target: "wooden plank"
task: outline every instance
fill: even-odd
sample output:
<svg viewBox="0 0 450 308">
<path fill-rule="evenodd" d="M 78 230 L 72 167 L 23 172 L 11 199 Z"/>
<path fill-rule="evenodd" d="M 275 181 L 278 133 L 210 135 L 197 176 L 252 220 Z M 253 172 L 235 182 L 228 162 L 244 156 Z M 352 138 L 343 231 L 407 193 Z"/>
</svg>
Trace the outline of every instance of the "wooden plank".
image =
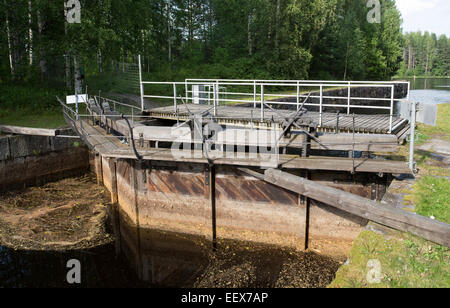
<svg viewBox="0 0 450 308">
<path fill-rule="evenodd" d="M 389 153 L 398 151 L 398 144 L 397 137 L 393 135 L 363 134 L 355 134 L 355 151 L 380 152 L 387 152 Z M 319 139 L 322 144 L 326 145 L 329 150 L 349 151 L 353 151 L 353 134 L 325 134 L 319 137 Z M 312 145 L 312 149 L 319 150 L 323 150 L 323 147 L 318 144 L 313 142 Z"/>
<path fill-rule="evenodd" d="M 49 129 L 33 128 L 14 126 L 0 125 L 0 131 L 4 133 L 12 134 L 25 135 L 40 136 L 44 136 L 53 137 L 57 135 L 58 131 L 59 130 L 53 129 Z"/>
<path fill-rule="evenodd" d="M 353 171 L 353 160 L 346 158 L 325 158 L 313 157 L 303 158 L 293 155 L 280 155 L 279 166 L 285 169 L 294 169 L 313 170 L 336 171 L 349 172 Z M 411 172 L 406 162 L 373 160 L 355 159 L 355 172 L 366 173 L 410 174 Z M 209 163 L 202 152 L 186 151 L 180 152 L 178 156 L 174 157 L 170 149 L 153 149 L 151 150 L 138 150 L 139 154 L 142 155 L 144 160 L 157 161 L 166 161 L 170 162 L 175 161 L 189 163 Z M 228 158 L 224 155 L 217 158 L 213 159 L 213 163 L 217 165 L 243 166 L 250 167 L 262 167 L 271 168 L 275 167 L 273 162 L 270 161 L 267 156 L 259 154 L 256 157 L 247 155 L 243 156 L 236 156 L 232 158 Z M 113 152 L 108 152 L 104 154 L 106 157 L 126 159 L 136 159 L 132 149 L 127 148 L 126 150 L 117 150 Z"/>
<path fill-rule="evenodd" d="M 253 110 L 253 122 L 256 123 L 260 122 L 259 109 L 255 110 L 254 108 L 230 106 L 221 106 L 217 108 L 217 116 L 219 124 L 227 124 L 226 118 L 231 118 L 237 121 L 251 121 L 252 117 L 251 114 Z M 361 133 L 367 132 L 388 134 L 389 128 L 389 117 L 380 118 L 380 115 L 364 115 L 358 114 L 356 117 L 356 132 Z M 296 110 L 278 110 L 275 112 L 266 108 L 264 120 L 269 121 L 273 120 L 278 124 L 282 123 L 285 119 L 290 117 Z M 162 107 L 149 110 L 149 114 L 155 118 L 176 120 L 176 116 L 171 107 Z M 319 130 L 333 130 L 336 126 L 336 113 L 323 113 L 323 124 Z M 310 111 L 299 119 L 299 122 L 306 123 L 310 126 L 318 126 L 319 113 Z M 345 131 L 349 132 L 353 130 L 353 124 L 352 117 L 345 114 L 341 114 L 340 123 L 341 131 Z M 208 110 L 212 107 L 208 105 L 193 105 L 189 104 L 188 107 L 193 113 L 200 113 Z M 178 116 L 183 119 L 189 115 L 185 106 L 179 106 L 179 112 Z M 399 123 L 402 119 L 394 117 L 394 123 Z"/>
<path fill-rule="evenodd" d="M 119 139 L 109 135 L 100 127 L 94 127 L 83 121 L 83 130 L 87 134 L 86 139 L 91 144 L 95 151 L 106 157 L 114 158 L 135 159 L 136 157 L 131 147 L 122 144 Z M 340 171 L 349 172 L 353 171 L 353 160 L 346 158 L 329 158 L 319 157 L 301 158 L 295 155 L 280 155 L 278 165 L 287 169 L 322 170 L 333 171 Z M 208 161 L 203 153 L 189 151 L 181 152 L 182 156 L 175 157 L 170 149 L 138 149 L 139 154 L 144 156 L 144 160 L 157 161 L 177 161 L 189 163 L 207 163 Z M 355 159 L 355 172 L 378 173 L 411 174 L 406 162 L 359 159 Z M 262 167 L 271 168 L 275 168 L 273 158 L 258 154 L 258 156 L 251 155 L 235 154 L 230 159 L 224 152 L 219 152 L 214 160 L 214 164 L 223 165 L 229 165 L 253 167 Z M 79 121 L 76 125 L 80 131 Z"/>
<path fill-rule="evenodd" d="M 272 184 L 329 205 L 352 214 L 400 231 L 409 232 L 425 239 L 450 248 L 450 225 L 398 209 L 392 206 L 387 205 L 317 183 L 279 170 L 270 169 L 265 171 L 264 178 L 265 181 Z"/>
</svg>

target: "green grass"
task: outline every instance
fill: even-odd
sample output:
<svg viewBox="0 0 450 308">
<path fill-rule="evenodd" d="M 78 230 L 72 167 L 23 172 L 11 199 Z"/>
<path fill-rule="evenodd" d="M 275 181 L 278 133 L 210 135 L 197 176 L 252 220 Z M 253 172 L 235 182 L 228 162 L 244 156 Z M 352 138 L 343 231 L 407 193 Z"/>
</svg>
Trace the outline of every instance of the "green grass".
<svg viewBox="0 0 450 308">
<path fill-rule="evenodd" d="M 446 223 L 450 223 L 450 182 L 446 179 L 438 178 L 434 178 L 430 176 L 425 177 L 414 185 L 413 200 L 416 205 L 416 212 L 423 216 L 429 217 L 433 216 L 438 220 Z"/>
<path fill-rule="evenodd" d="M 47 88 L 38 85 L 12 84 L 0 84 L 0 124 L 40 128 L 58 128 L 66 125 L 62 115 L 61 109 L 56 99 L 56 96 L 64 97 L 65 93 L 57 89 Z"/>
<path fill-rule="evenodd" d="M 437 123 L 436 127 L 428 126 L 423 124 L 419 124 L 418 127 L 419 144 L 423 143 L 432 138 L 437 138 L 445 140 L 450 142 L 450 104 L 443 104 L 439 105 L 438 112 L 438 116 Z"/>
<path fill-rule="evenodd" d="M 363 231 L 355 241 L 349 256 L 351 264 L 342 266 L 338 272 L 335 280 L 329 287 L 351 288 L 446 288 L 450 287 L 450 252 L 448 248 L 442 247 L 406 233 L 395 232 L 388 238 L 370 231 Z M 405 200 L 415 205 L 415 210 L 417 214 L 428 217 L 434 216 L 439 221 L 450 223 L 450 183 L 447 179 L 438 177 L 450 177 L 450 170 L 433 161 L 427 152 L 416 151 L 415 158 L 420 171 L 418 180 L 410 191 L 406 192 Z M 439 105 L 438 121 L 436 128 L 423 125 L 418 126 L 419 145 L 431 139 L 441 139 L 450 141 L 450 104 Z M 371 284 L 367 279 L 369 260 L 377 260 L 381 263 L 382 277 L 380 283 Z M 409 150 L 409 145 L 405 145 L 396 155 L 408 160 Z"/>
<path fill-rule="evenodd" d="M 65 121 L 62 115 L 61 109 L 55 109 L 53 110 L 48 110 L 37 113 L 35 113 L 31 110 L 25 110 L 15 111 L 5 115 L 0 116 L 0 124 L 5 125 L 20 126 L 24 127 L 41 128 L 59 128 L 67 126 Z"/>
<path fill-rule="evenodd" d="M 349 255 L 349 264 L 341 267 L 338 272 L 335 279 L 329 287 L 332 288 L 450 288 L 450 252 L 448 248 L 436 245 L 411 235 L 400 233 L 393 234 L 388 240 L 383 236 L 370 231 L 364 231 L 358 237 Z M 370 260 L 376 260 L 381 263 L 380 280 L 375 282 L 368 279 L 368 275 L 371 269 L 368 265 Z"/>
</svg>

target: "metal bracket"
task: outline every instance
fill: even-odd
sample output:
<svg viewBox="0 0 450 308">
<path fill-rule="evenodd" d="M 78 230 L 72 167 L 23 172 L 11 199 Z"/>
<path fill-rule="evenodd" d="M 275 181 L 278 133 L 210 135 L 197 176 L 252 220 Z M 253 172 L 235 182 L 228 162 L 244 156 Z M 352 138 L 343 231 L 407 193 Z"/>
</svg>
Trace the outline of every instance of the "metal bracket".
<svg viewBox="0 0 450 308">
<path fill-rule="evenodd" d="M 211 180 L 210 177 L 210 171 L 211 169 L 209 165 L 206 165 L 205 170 L 205 185 L 209 186 L 211 181 L 209 180 Z"/>
</svg>

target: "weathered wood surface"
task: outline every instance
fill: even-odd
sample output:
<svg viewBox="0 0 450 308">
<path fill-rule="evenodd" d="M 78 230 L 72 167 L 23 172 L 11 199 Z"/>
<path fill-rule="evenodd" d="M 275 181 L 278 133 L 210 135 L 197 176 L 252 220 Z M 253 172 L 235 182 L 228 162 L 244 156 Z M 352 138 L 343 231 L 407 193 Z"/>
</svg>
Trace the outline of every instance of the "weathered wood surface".
<svg viewBox="0 0 450 308">
<path fill-rule="evenodd" d="M 15 126 L 1 125 L 0 126 L 0 131 L 4 133 L 23 135 L 42 136 L 53 137 L 57 135 L 58 134 L 58 130 L 54 129 L 50 129 L 32 128 Z"/>
<path fill-rule="evenodd" d="M 321 134 L 317 138 L 322 145 L 312 140 L 311 149 L 318 150 L 356 151 L 379 152 L 386 152 L 390 153 L 398 151 L 398 142 L 396 136 L 392 135 L 372 134 L 358 134 L 353 137 L 353 134 Z M 281 132 L 270 130 L 265 131 L 233 128 L 228 128 L 217 132 L 212 141 L 217 145 L 224 146 L 229 145 L 242 146 L 240 145 L 253 146 L 271 146 L 278 140 Z M 203 143 L 202 137 L 193 142 L 190 127 L 182 127 L 175 129 L 170 127 L 152 126 L 141 126 L 134 127 L 134 138 L 139 141 L 141 134 L 144 141 L 160 142 L 182 142 Z M 304 134 L 300 133 L 293 133 L 290 138 L 282 138 L 278 146 L 282 148 L 286 147 L 299 149 L 303 148 Z M 128 135 L 129 130 L 127 126 L 124 135 Z"/>
<path fill-rule="evenodd" d="M 359 196 L 336 189 L 278 170 L 272 169 L 267 169 L 264 175 L 260 174 L 256 174 L 252 171 L 247 172 L 272 184 L 334 207 L 344 211 L 375 222 L 394 229 L 411 233 L 438 244 L 450 247 L 450 225 L 398 209 L 378 202 L 363 198 Z"/>
<path fill-rule="evenodd" d="M 246 122 L 261 123 L 261 113 L 260 109 L 232 106 L 219 106 L 215 117 L 220 125 L 228 124 L 231 125 L 236 122 Z M 207 112 L 213 113 L 212 107 L 208 105 L 200 105 L 189 104 L 178 106 L 178 114 L 174 112 L 173 107 L 161 107 L 145 111 L 152 117 L 161 119 L 178 120 L 190 120 L 190 114 L 201 114 Z M 355 133 L 389 134 L 390 123 L 390 119 L 389 115 L 367 115 L 359 114 L 355 116 Z M 309 111 L 298 119 L 296 125 L 314 127 L 320 131 L 329 132 L 334 132 L 336 129 L 338 118 L 336 113 L 323 113 L 322 121 L 322 125 L 319 125 L 320 113 Z M 282 124 L 296 112 L 289 110 L 272 110 L 266 107 L 263 122 L 274 122 L 278 124 Z M 353 132 L 353 115 L 341 114 L 339 117 L 339 131 L 348 133 Z M 397 126 L 397 131 L 399 131 L 408 124 L 401 118 L 397 117 L 393 117 L 393 127 Z"/>
<path fill-rule="evenodd" d="M 236 153 L 231 157 L 227 157 L 225 153 L 217 151 L 209 154 L 212 159 L 214 164 L 221 165 L 274 168 L 278 167 L 289 169 L 319 170 L 352 172 L 355 166 L 354 172 L 408 174 L 411 172 L 406 162 L 363 159 L 355 159 L 354 164 L 352 159 L 345 158 L 321 157 L 314 157 L 302 158 L 295 155 L 280 155 L 278 163 L 273 161 L 272 157 L 265 154 L 250 154 Z M 107 134 L 103 129 L 98 126 L 94 127 L 83 121 L 83 128 L 81 128 L 80 122 L 77 122 L 77 129 L 86 133 L 86 140 L 96 152 L 107 158 L 130 159 L 137 159 L 131 147 L 121 143 L 119 139 Z M 143 156 L 143 160 L 156 161 L 177 161 L 179 162 L 209 164 L 204 152 L 199 151 L 179 151 L 175 157 L 171 149 L 148 149 L 138 148 L 139 154 Z"/>
</svg>

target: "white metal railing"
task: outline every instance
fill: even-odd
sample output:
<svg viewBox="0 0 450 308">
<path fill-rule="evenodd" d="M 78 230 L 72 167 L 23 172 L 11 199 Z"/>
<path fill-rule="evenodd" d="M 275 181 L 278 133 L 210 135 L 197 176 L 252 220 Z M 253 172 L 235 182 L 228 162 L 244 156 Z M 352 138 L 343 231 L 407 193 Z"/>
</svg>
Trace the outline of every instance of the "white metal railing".
<svg viewBox="0 0 450 308">
<path fill-rule="evenodd" d="M 403 82 L 353 82 L 331 81 L 266 81 L 258 80 L 248 81 L 238 80 L 234 81 L 224 80 L 187 80 L 183 82 L 162 82 L 140 81 L 141 95 L 141 109 L 144 110 L 144 98 L 169 100 L 173 103 L 174 113 L 178 113 L 178 106 L 184 102 L 191 103 L 195 101 L 201 101 L 211 105 L 216 117 L 218 107 L 225 104 L 245 103 L 252 104 L 254 109 L 260 109 L 260 119 L 264 120 L 265 112 L 269 108 L 266 104 L 288 106 L 296 106 L 297 110 L 302 106 L 302 100 L 309 96 L 300 91 L 307 88 L 312 94 L 308 97 L 313 99 L 317 102 L 307 101 L 304 106 L 316 107 L 319 111 L 319 127 L 323 124 L 324 108 L 334 108 L 345 109 L 349 115 L 356 109 L 363 109 L 388 112 L 390 119 L 389 133 L 393 131 L 393 124 L 395 101 L 409 101 L 409 91 L 407 99 L 395 99 L 395 86 Z M 388 89 L 389 97 L 367 97 L 352 96 L 352 88 L 383 88 Z M 171 87 L 172 95 L 153 95 L 144 93 L 144 89 L 153 86 L 165 86 Z M 347 96 L 333 96 L 327 94 L 332 88 L 347 89 Z M 285 89 L 280 93 L 270 93 L 269 89 L 274 87 Z M 287 102 L 279 101 L 279 98 L 291 98 L 295 96 L 295 102 Z M 200 90 L 194 92 L 194 86 L 200 86 Z M 340 103 L 325 103 L 330 99 Z M 366 101 L 365 105 L 356 103 Z M 409 90 L 409 82 L 404 82 L 406 84 Z M 287 94 L 283 92 L 290 92 L 293 94 Z M 375 102 L 368 105 L 367 102 Z M 379 104 L 385 102 L 384 106 Z M 229 90 L 231 87 L 235 91 Z M 184 92 L 184 96 L 179 94 Z"/>
<path fill-rule="evenodd" d="M 173 87 L 173 95 L 146 95 L 143 89 L 141 95 L 142 101 L 142 110 L 144 110 L 143 100 L 146 98 L 155 99 L 173 100 L 175 114 L 176 113 L 181 99 L 189 103 L 193 103 L 196 99 L 205 102 L 214 107 L 214 115 L 216 115 L 218 107 L 224 104 L 237 103 L 252 103 L 255 109 L 260 105 L 261 116 L 261 120 L 264 120 L 265 111 L 267 108 L 266 104 L 277 105 L 301 107 L 301 99 L 309 97 L 304 94 L 300 94 L 300 89 L 303 87 L 307 88 L 318 87 L 318 91 L 311 90 L 319 94 L 309 96 L 312 99 L 318 99 L 318 103 L 308 102 L 303 105 L 319 108 L 319 125 L 322 125 L 323 114 L 324 107 L 329 108 L 346 108 L 348 115 L 354 109 L 388 110 L 390 118 L 390 132 L 392 128 L 394 113 L 395 101 L 401 99 L 395 99 L 395 85 L 381 84 L 358 84 L 348 83 L 347 88 L 348 95 L 346 97 L 325 95 L 326 88 L 335 87 L 342 87 L 342 84 L 334 83 L 322 83 L 318 84 L 302 83 L 298 82 L 294 85 L 287 83 L 257 82 L 248 83 L 220 82 L 211 83 L 207 82 L 197 83 L 199 82 L 147 82 L 143 81 L 140 86 L 144 89 L 144 85 L 168 85 Z M 390 90 L 390 98 L 381 97 L 377 98 L 371 97 L 355 97 L 351 95 L 351 88 L 363 87 L 386 88 Z M 295 87 L 297 94 L 291 94 L 269 93 L 265 90 L 269 87 L 283 87 L 289 89 Z M 221 89 L 225 89 L 231 86 L 252 86 L 254 90 L 250 93 L 221 91 Z M 352 104 L 357 101 L 389 102 L 388 106 L 381 106 L 377 104 L 368 105 Z M 268 101 L 268 97 L 283 98 L 294 97 L 296 97 L 296 102 L 283 102 L 275 100 Z M 327 104 L 323 102 L 328 99 L 337 100 L 341 100 L 347 102 L 342 104 Z M 199 86 L 208 87 L 208 90 L 200 90 L 195 92 L 201 97 L 194 97 L 194 93 L 193 86 Z M 184 90 L 185 96 L 179 96 L 179 86 L 183 86 Z M 226 95 L 226 98 L 222 98 L 221 95 Z"/>
</svg>

